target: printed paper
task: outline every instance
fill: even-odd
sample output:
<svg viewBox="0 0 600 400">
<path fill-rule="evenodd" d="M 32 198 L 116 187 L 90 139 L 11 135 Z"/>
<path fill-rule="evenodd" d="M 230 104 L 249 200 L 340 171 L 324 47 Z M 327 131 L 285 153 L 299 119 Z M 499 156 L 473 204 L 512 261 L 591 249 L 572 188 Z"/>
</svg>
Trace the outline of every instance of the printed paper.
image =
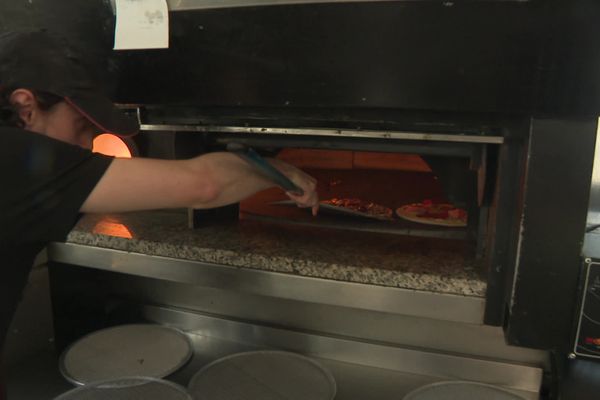
<svg viewBox="0 0 600 400">
<path fill-rule="evenodd" d="M 137 49 L 149 49 L 168 48 L 169 44 L 169 20 L 167 0 L 116 0 L 115 6 L 116 16 L 115 40 L 114 47 L 115 50 Z"/>
</svg>

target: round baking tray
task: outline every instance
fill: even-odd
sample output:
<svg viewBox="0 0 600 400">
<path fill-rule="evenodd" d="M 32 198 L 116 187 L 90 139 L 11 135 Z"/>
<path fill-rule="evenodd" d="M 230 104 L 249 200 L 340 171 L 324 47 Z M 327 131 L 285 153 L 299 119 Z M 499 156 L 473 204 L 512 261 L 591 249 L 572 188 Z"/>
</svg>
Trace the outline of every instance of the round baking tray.
<svg viewBox="0 0 600 400">
<path fill-rule="evenodd" d="M 493 385 L 468 381 L 444 381 L 423 386 L 407 394 L 402 400 L 483 400 L 524 400 L 524 398 L 513 393 Z"/>
<path fill-rule="evenodd" d="M 147 377 L 131 377 L 126 378 L 94 382 L 71 390 L 58 396 L 53 400 L 192 400 L 192 398 L 185 388 L 174 383 L 165 380 Z"/>
<path fill-rule="evenodd" d="M 328 370 L 314 360 L 295 353 L 280 351 L 252 351 L 231 355 L 217 360 L 205 366 L 193 376 L 188 386 L 189 391 L 195 400 L 257 400 L 332 400 L 335 396 L 337 390 L 335 380 Z"/>
<path fill-rule="evenodd" d="M 140 376 L 156 378 L 164 378 L 180 368 L 189 361 L 193 353 L 193 347 L 188 337 L 180 331 L 169 327 L 151 324 L 131 324 L 117 326 L 93 332 L 81 338 L 70 346 L 62 353 L 59 363 L 61 374 L 69 381 L 77 385 L 83 385 L 88 383 L 133 376 Z"/>
</svg>

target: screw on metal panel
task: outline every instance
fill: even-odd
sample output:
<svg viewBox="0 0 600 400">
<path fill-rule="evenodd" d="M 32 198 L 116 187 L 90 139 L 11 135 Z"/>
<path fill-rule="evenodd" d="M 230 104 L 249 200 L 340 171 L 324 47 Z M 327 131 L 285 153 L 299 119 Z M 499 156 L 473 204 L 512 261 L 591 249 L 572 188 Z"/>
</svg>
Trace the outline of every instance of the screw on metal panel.
<svg viewBox="0 0 600 400">
<path fill-rule="evenodd" d="M 568 356 L 569 359 L 576 359 L 576 357 L 577 357 L 575 353 L 570 353 Z"/>
</svg>

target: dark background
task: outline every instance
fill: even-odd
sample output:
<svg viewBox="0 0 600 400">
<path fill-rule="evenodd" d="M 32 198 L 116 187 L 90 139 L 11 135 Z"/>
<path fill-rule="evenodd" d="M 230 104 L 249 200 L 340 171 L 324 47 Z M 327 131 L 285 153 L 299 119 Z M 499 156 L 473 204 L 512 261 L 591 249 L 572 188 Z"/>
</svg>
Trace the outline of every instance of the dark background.
<svg viewBox="0 0 600 400">
<path fill-rule="evenodd" d="M 600 2 L 593 0 L 473 1 L 411 1 L 296 5 L 170 12 L 171 46 L 168 50 L 113 51 L 114 16 L 107 0 L 21 0 L 0 3 L 0 29 L 41 27 L 65 33 L 83 42 L 89 56 L 107 74 L 106 83 L 114 82 L 116 100 L 127 103 L 164 104 L 184 104 L 198 106 L 297 108 L 385 109 L 489 112 L 505 114 L 591 116 L 600 113 L 600 23 L 595 19 L 600 13 Z"/>
</svg>

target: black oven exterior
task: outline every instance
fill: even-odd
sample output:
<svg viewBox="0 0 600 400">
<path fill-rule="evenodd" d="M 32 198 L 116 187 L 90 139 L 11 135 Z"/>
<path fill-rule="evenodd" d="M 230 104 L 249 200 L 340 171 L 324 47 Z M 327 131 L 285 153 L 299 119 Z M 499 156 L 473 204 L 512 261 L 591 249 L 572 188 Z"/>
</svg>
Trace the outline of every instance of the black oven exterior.
<svg viewBox="0 0 600 400">
<path fill-rule="evenodd" d="M 37 1 L 35 6 L 1 5 L 0 14 L 17 16 L 1 23 L 5 29 L 26 20 L 35 26 L 78 32 L 90 46 L 92 60 L 108 58 L 116 97 L 151 124 L 175 127 L 190 127 L 211 138 L 216 132 L 206 126 L 255 126 L 281 129 L 298 127 L 395 132 L 411 131 L 451 135 L 498 136 L 504 139 L 497 152 L 496 201 L 500 206 L 495 212 L 489 260 L 485 318 L 486 324 L 504 327 L 507 343 L 552 351 L 556 356 L 557 375 L 565 371 L 569 383 L 581 378 L 573 363 L 586 363 L 585 371 L 597 370 L 599 365 L 573 354 L 584 276 L 583 252 L 600 101 L 600 52 L 595 42 L 600 30 L 595 18 L 600 10 L 600 3 L 591 0 L 561 1 L 370 1 L 172 11 L 171 16 L 171 49 L 109 53 L 115 21 L 108 1 L 65 2 Z M 302 138 L 277 137 L 283 143 L 310 141 L 315 147 L 342 146 L 362 149 L 387 145 L 388 140 L 324 139 L 308 135 Z M 426 152 L 452 151 L 454 142 L 425 143 Z M 256 144 L 273 144 L 273 140 L 257 134 L 250 141 Z M 77 10 L 77 18 L 65 20 L 65 9 Z M 417 141 L 401 145 L 423 146 Z"/>
<path fill-rule="evenodd" d="M 498 210 L 488 285 L 486 323 L 505 326 L 508 342 L 522 346 L 567 351 L 570 347 L 588 202 L 597 122 L 599 80 L 592 72 L 600 63 L 600 56 L 592 44 L 598 28 L 590 16 L 599 4 L 587 1 L 471 2 L 395 1 L 200 10 L 172 13 L 171 50 L 123 53 L 118 95 L 124 103 L 146 103 L 148 124 L 213 125 L 257 124 L 293 127 L 306 126 L 403 131 L 418 129 L 440 133 L 472 132 L 503 136 L 505 140 L 499 153 L 498 203 L 506 206 Z M 179 104 L 193 105 L 192 111 L 168 112 Z M 259 136 L 249 142 L 269 144 Z M 333 146 L 322 140 L 317 147 Z M 243 33 L 243 40 L 234 40 L 235 35 Z"/>
</svg>

